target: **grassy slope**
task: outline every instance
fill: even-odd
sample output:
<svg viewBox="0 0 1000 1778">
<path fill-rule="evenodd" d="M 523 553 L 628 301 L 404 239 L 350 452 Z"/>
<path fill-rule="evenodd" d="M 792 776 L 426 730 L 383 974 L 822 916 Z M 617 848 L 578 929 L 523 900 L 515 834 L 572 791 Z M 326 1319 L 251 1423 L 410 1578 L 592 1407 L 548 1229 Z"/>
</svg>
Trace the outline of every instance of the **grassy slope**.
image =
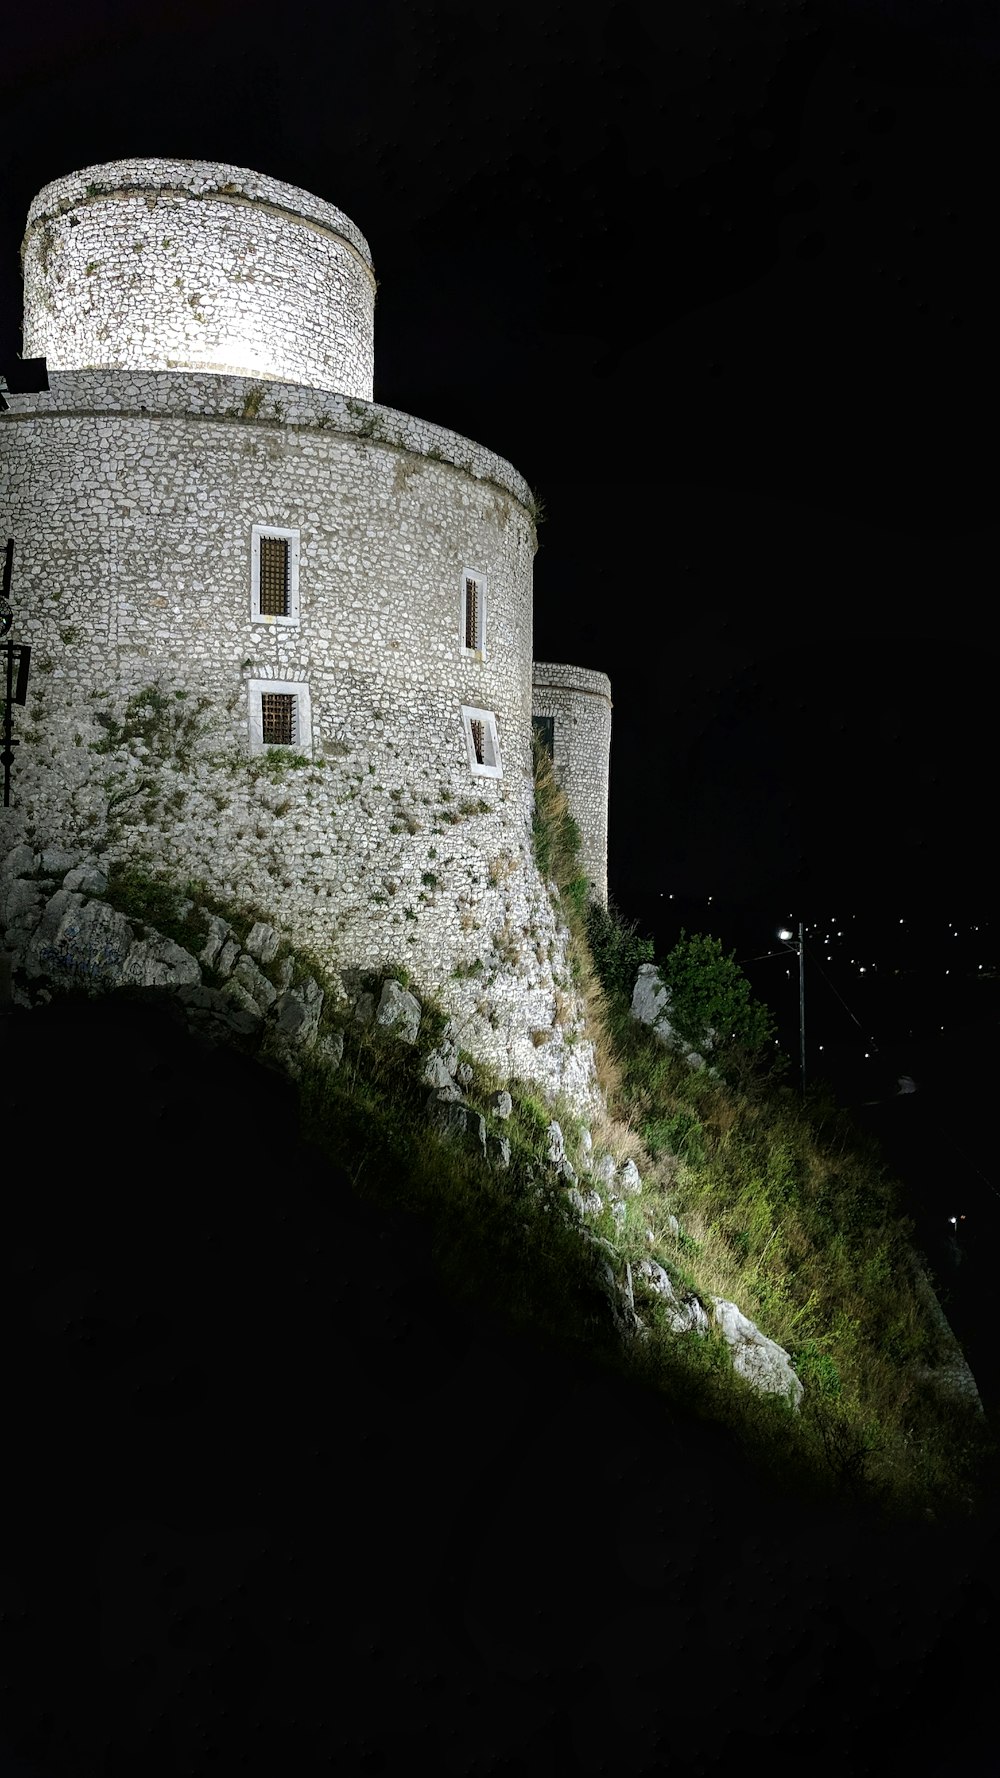
<svg viewBox="0 0 1000 1778">
<path fill-rule="evenodd" d="M 586 1001 L 608 1116 L 592 1125 L 595 1148 L 635 1160 L 644 1181 L 619 1228 L 607 1203 L 589 1228 L 616 1248 L 615 1276 L 651 1256 L 666 1268 L 677 1292 L 728 1297 L 791 1354 L 806 1391 L 800 1415 L 773 1397 L 759 1397 L 734 1374 L 727 1346 L 714 1331 L 705 1340 L 670 1333 L 660 1301 L 635 1278 L 636 1304 L 650 1338 L 622 1347 L 596 1278 L 594 1250 L 559 1204 L 565 1194 L 545 1167 L 546 1128 L 553 1114 L 560 1118 L 571 1158 L 578 1158 L 581 1122 L 572 1105 L 545 1106 L 533 1091 L 511 1082 L 515 1112 L 502 1128 L 513 1148 L 508 1170 L 490 1169 L 470 1146 L 446 1142 L 427 1127 L 420 1062 L 440 1036 L 443 1015 L 429 1007 L 412 1051 L 375 1026 L 363 1030 L 327 997 L 326 1023 L 344 1032 L 344 1060 L 336 1072 L 310 1061 L 299 1086 L 305 1136 L 349 1171 L 362 1198 L 419 1210 L 433 1224 L 436 1260 L 454 1296 L 568 1350 L 585 1352 L 636 1378 L 678 1409 L 725 1423 L 781 1484 L 815 1497 L 847 1492 L 895 1515 L 964 1512 L 979 1505 L 995 1467 L 995 1442 L 980 1418 L 919 1381 L 918 1371 L 941 1357 L 935 1323 L 921 1303 L 909 1266 L 911 1226 L 900 1210 L 900 1191 L 875 1148 L 819 1085 L 807 1097 L 744 1071 L 738 1088 L 691 1069 L 631 1018 L 626 995 L 601 987 L 586 936 L 586 885 L 577 861 L 578 835 L 544 756 L 536 757 L 536 853 L 544 878 L 556 880 L 571 933 L 573 978 Z M 200 904 L 172 902 L 170 893 L 119 871 L 108 897 L 190 944 Z M 465 1098 L 479 1107 L 501 1082 L 469 1057 L 474 1075 Z M 221 908 L 242 930 L 250 916 Z"/>
</svg>

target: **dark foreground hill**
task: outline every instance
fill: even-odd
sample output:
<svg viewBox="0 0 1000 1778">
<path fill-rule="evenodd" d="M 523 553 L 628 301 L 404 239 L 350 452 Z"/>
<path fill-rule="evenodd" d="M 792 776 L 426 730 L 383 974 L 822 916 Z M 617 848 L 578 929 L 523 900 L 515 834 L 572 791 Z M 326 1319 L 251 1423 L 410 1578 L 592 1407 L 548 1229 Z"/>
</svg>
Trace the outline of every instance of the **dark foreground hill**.
<svg viewBox="0 0 1000 1778">
<path fill-rule="evenodd" d="M 887 1751 L 927 1778 L 989 1771 L 991 1686 L 974 1679 L 996 1638 L 999 1593 L 996 1522 L 886 1530 L 856 1509 L 813 1509 L 775 1496 L 722 1430 L 676 1417 L 660 1400 L 540 1347 L 445 1298 L 422 1224 L 361 1203 L 348 1176 L 299 1142 L 295 1089 L 240 1057 L 202 1049 L 156 1009 L 106 1000 L 9 1011 L 1 1022 L 7 1114 L 2 1193 L 4 1505 L 0 1546 L 0 1772 L 110 1778 L 220 1772 L 384 1773 L 722 1772 L 770 1759 L 818 1775 L 882 1771 Z"/>
</svg>

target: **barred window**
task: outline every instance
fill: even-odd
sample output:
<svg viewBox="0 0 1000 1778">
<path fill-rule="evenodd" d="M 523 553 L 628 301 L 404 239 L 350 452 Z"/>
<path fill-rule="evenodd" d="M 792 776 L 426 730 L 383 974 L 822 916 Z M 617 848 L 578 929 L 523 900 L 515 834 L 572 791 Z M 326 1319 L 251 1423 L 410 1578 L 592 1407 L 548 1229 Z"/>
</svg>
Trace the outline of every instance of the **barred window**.
<svg viewBox="0 0 1000 1778">
<path fill-rule="evenodd" d="M 463 572 L 462 584 L 461 637 L 465 651 L 485 657 L 486 617 L 486 580 L 484 575 L 473 569 L 466 568 Z"/>
<path fill-rule="evenodd" d="M 251 620 L 256 623 L 278 626 L 298 625 L 299 620 L 299 569 L 300 531 L 272 526 L 254 525 L 252 529 L 251 550 Z"/>
<path fill-rule="evenodd" d="M 291 747 L 306 757 L 312 757 L 312 724 L 311 699 L 308 683 L 304 681 L 254 679 L 247 681 L 250 753 L 257 756 L 271 747 Z"/>
<path fill-rule="evenodd" d="M 260 541 L 260 611 L 262 615 L 287 617 L 290 613 L 289 539 L 282 537 L 263 535 Z"/>
<path fill-rule="evenodd" d="M 265 746 L 292 745 L 296 739 L 296 699 L 294 694 L 280 693 L 264 693 L 261 697 L 262 737 Z"/>
</svg>

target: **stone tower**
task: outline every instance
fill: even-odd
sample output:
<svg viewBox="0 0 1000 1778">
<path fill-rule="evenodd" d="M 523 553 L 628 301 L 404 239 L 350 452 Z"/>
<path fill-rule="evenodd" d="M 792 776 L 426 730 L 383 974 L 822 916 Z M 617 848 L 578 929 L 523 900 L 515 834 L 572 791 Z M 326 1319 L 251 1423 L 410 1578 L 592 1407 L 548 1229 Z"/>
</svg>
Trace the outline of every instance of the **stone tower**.
<svg viewBox="0 0 1000 1778">
<path fill-rule="evenodd" d="M 17 634 L 34 648 L 32 723 L 20 752 L 12 838 L 86 847 L 105 860 L 127 859 L 265 913 L 333 971 L 404 963 L 417 986 L 437 992 L 460 1027 L 460 1042 L 507 1074 L 583 1093 L 593 1070 L 579 1004 L 567 986 L 566 929 L 532 858 L 532 712 L 555 711 L 557 760 L 585 835 L 595 892 L 606 895 L 608 680 L 567 666 L 532 674 L 533 495 L 514 468 L 490 451 L 440 427 L 372 403 L 374 278 L 366 239 L 334 205 L 243 168 L 159 158 L 90 167 L 49 184 L 32 203 L 24 244 L 24 354 L 48 359 L 49 392 L 11 396 L 0 420 L 0 516 L 17 542 Z"/>
</svg>

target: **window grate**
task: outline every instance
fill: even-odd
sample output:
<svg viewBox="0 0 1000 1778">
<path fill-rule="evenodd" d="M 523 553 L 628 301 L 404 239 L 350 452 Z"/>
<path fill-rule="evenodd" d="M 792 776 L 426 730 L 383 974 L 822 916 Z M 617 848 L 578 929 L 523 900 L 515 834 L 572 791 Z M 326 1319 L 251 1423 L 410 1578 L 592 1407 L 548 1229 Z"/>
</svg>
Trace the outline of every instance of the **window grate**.
<svg viewBox="0 0 1000 1778">
<path fill-rule="evenodd" d="M 292 745 L 295 740 L 295 709 L 296 699 L 294 694 L 276 693 L 261 693 L 262 739 L 265 746 Z"/>
<path fill-rule="evenodd" d="M 484 749 L 484 722 L 480 719 L 473 719 L 470 723 L 474 749 L 477 763 L 481 765 L 486 763 Z"/>
<path fill-rule="evenodd" d="M 466 578 L 465 585 L 465 646 L 470 649 L 478 649 L 479 623 L 479 589 L 477 581 L 472 578 Z"/>
<path fill-rule="evenodd" d="M 283 617 L 290 616 L 289 539 L 280 537 L 261 536 L 259 541 L 260 551 L 260 573 L 259 606 L 261 615 Z"/>
</svg>

